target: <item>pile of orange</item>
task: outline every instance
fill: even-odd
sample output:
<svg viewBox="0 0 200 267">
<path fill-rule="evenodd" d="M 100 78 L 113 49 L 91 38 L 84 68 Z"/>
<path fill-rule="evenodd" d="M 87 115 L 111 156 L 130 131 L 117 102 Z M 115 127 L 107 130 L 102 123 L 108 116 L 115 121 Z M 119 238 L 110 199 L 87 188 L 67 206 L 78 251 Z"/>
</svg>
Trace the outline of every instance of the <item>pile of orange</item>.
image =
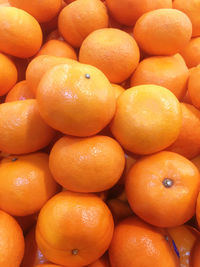
<svg viewBox="0 0 200 267">
<path fill-rule="evenodd" d="M 200 15 L 200 0 L 13 0 L 0 0 L 0 267 L 200 267 Z"/>
</svg>

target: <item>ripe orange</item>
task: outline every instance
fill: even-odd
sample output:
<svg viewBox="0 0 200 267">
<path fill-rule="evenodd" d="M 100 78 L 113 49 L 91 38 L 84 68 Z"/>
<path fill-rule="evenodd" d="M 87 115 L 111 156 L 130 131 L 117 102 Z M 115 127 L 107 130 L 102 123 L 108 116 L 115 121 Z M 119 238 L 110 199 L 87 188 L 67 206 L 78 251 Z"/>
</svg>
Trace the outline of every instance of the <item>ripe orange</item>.
<svg viewBox="0 0 200 267">
<path fill-rule="evenodd" d="M 200 267 L 200 237 L 196 242 L 193 248 L 191 256 L 191 267 Z"/>
<path fill-rule="evenodd" d="M 180 59 L 178 54 L 174 56 L 156 56 L 147 58 L 140 62 L 138 66 L 132 76 L 131 81 L 131 86 L 146 84 L 154 84 L 162 86 L 168 88 L 172 92 L 173 92 L 178 99 L 182 99 L 186 92 L 187 88 L 187 83 L 189 72 L 187 66 L 181 56 Z"/>
<path fill-rule="evenodd" d="M 122 24 L 130 26 L 133 26 L 139 17 L 145 13 L 149 11 L 161 8 L 171 8 L 172 6 L 172 0 L 153 0 L 155 1 L 149 0 L 122 0 L 124 1 L 118 0 L 106 0 L 106 4 L 111 14 L 116 20 Z"/>
<path fill-rule="evenodd" d="M 9 0 L 10 4 L 13 6 L 24 10 L 33 16 L 39 22 L 44 22 L 49 21 L 55 17 L 59 12 L 61 8 L 62 2 L 62 0 L 41 0 L 43 1 L 37 0 L 32 1 L 26 0 Z"/>
<path fill-rule="evenodd" d="M 200 111 L 193 106 L 189 104 L 183 103 L 181 103 L 182 117 L 182 124 L 180 132 L 178 137 L 176 140 L 167 150 L 178 153 L 190 159 L 196 156 L 200 153 Z"/>
<path fill-rule="evenodd" d="M 18 57 L 23 58 L 30 57 L 36 54 L 40 48 L 42 41 L 42 32 L 39 23 L 31 15 L 24 11 L 20 9 L 13 7 L 1 7 L 0 10 L 0 51 Z M 23 24 L 23 29 L 22 27 Z"/>
<path fill-rule="evenodd" d="M 98 135 L 93 137 L 83 138 L 78 138 L 65 136 L 58 140 L 51 150 L 49 162 L 49 166 L 55 180 L 65 188 L 71 191 L 80 192 L 100 192 L 111 188 L 117 183 L 123 171 L 125 163 L 125 158 L 123 150 L 115 140 L 107 136 L 102 136 Z"/>
<path fill-rule="evenodd" d="M 185 13 L 190 19 L 192 23 L 192 36 L 199 36 L 200 34 L 200 19 L 198 13 L 199 15 L 200 9 L 200 1 L 198 0 L 192 0 L 188 1 L 182 0 L 174 0 L 173 3 L 173 8 L 177 9 Z"/>
<path fill-rule="evenodd" d="M 38 102 L 40 114 L 45 121 L 52 127 L 66 134 L 77 136 L 88 136 L 96 134 L 104 128 L 111 120 L 114 114 L 116 105 L 116 101 L 112 87 L 108 80 L 100 70 L 92 66 L 81 64 L 75 64 L 71 65 L 67 64 L 63 64 L 54 67 L 44 74 L 39 84 L 36 97 Z"/>
<path fill-rule="evenodd" d="M 184 59 L 188 67 L 189 68 L 196 67 L 199 63 L 200 65 L 200 37 L 195 37 L 197 38 L 192 38 L 187 45 L 184 46 L 183 49 L 181 49 L 180 53 Z"/>
<path fill-rule="evenodd" d="M 150 154 L 164 149 L 174 142 L 178 136 L 181 126 L 181 110 L 180 105 L 176 97 L 166 88 L 155 85 L 139 85 L 126 90 L 125 92 L 121 94 L 117 101 L 117 105 L 116 112 L 111 124 L 111 131 L 114 136 L 121 144 L 124 148 L 131 152 L 138 154 Z"/>
<path fill-rule="evenodd" d="M 65 7 L 60 13 L 58 20 L 58 27 L 59 31 L 66 41 L 72 45 L 76 47 L 80 47 L 84 39 L 92 32 L 99 29 L 108 27 L 108 16 L 106 8 L 104 4 L 99 0 L 77 0 Z"/>
<path fill-rule="evenodd" d="M 200 84 L 199 80 L 200 70 L 200 66 L 198 66 L 194 68 L 189 77 L 188 86 L 188 92 L 193 105 L 197 108 L 200 109 Z"/>
<path fill-rule="evenodd" d="M 111 267 L 109 261 L 108 257 L 109 256 L 105 255 L 103 256 L 93 263 L 88 265 L 87 267 Z"/>
<path fill-rule="evenodd" d="M 19 154 L 30 153 L 38 150 L 48 145 L 53 138 L 55 133 L 55 131 L 46 124 L 41 118 L 39 113 L 37 101 L 33 99 L 17 101 L 5 103 L 0 105 L 0 150 L 7 153 L 14 154 Z"/>
<path fill-rule="evenodd" d="M 111 213 L 105 203 L 98 197 L 92 194 L 86 194 L 67 192 L 67 191 L 58 194 L 49 200 L 43 207 L 39 215 L 36 231 L 36 240 L 40 250 L 48 260 L 56 264 L 67 265 L 71 267 L 82 266 L 89 264 L 93 262 L 103 255 L 109 246 L 112 238 L 114 225 Z"/>
<path fill-rule="evenodd" d="M 59 190 L 58 186 L 52 176 L 49 169 L 48 162 L 49 158 L 47 154 L 41 153 L 33 153 L 35 154 L 23 155 L 25 156 L 10 157 L 3 159 L 0 164 L 0 208 L 5 211 L 12 215 L 17 216 L 24 216 L 32 214 L 38 212 L 50 197 L 52 197 Z"/>
<path fill-rule="evenodd" d="M 135 163 L 131 169 L 126 180 L 126 192 L 129 204 L 135 213 L 144 220 L 149 223 L 161 227 L 174 227 L 184 223 L 191 219 L 195 212 L 196 203 L 200 184 L 200 177 L 199 172 L 195 165 L 192 162 L 178 154 L 171 152 L 164 151 L 144 158 Z"/>
<path fill-rule="evenodd" d="M 5 267 L 13 267 L 20 266 L 20 264 L 22 260 L 24 252 L 24 239 L 22 231 L 15 219 L 3 211 L 0 211 L 0 234 L 1 238 L 0 247 L 0 266 Z"/>
<path fill-rule="evenodd" d="M 25 239 L 25 250 L 23 260 L 21 264 L 21 267 L 34 267 L 38 265 L 36 264 L 43 264 L 48 263 L 48 261 L 41 252 L 38 248 L 36 243 L 35 236 L 35 227 L 33 227 L 26 236 Z"/>
<path fill-rule="evenodd" d="M 59 57 L 63 57 L 70 58 L 76 60 L 77 60 L 77 56 L 75 50 L 67 43 L 60 40 L 49 40 L 44 44 L 37 55 L 37 56 L 42 55 L 49 55 Z"/>
<path fill-rule="evenodd" d="M 112 84 L 112 88 L 113 87 L 116 99 L 126 90 L 121 86 L 117 84 Z"/>
<path fill-rule="evenodd" d="M 162 230 L 153 226 L 147 224 L 136 217 L 129 217 L 118 224 L 115 228 L 113 238 L 109 250 L 110 261 L 112 267 L 147 267 L 151 266 L 158 267 L 178 267 L 179 263 L 177 258 L 173 250 L 170 246 Z"/>
<path fill-rule="evenodd" d="M 17 81 L 17 79 L 18 73 L 15 65 L 10 58 L 5 55 L 1 53 L 0 54 L 0 70 L 1 68 L 0 75 L 0 96 L 4 95 L 14 86 Z"/>
<path fill-rule="evenodd" d="M 172 9 L 158 9 L 153 11 L 146 13 L 139 18 L 135 25 L 134 30 L 134 36 L 139 46 L 142 50 L 148 54 L 153 55 L 172 55 L 179 52 L 184 46 L 188 44 L 192 34 L 192 26 L 191 22 L 187 16 L 182 12 L 178 10 Z"/>
<path fill-rule="evenodd" d="M 0 7 L 5 6 L 10 6 L 9 0 L 0 0 Z"/>
<path fill-rule="evenodd" d="M 73 64 L 77 62 L 71 59 L 61 57 L 57 57 L 48 55 L 42 55 L 34 58 L 29 64 L 26 71 L 26 77 L 27 83 L 29 87 L 36 96 L 36 94 L 37 88 L 42 77 L 46 71 L 57 65 L 62 64 Z"/>
<path fill-rule="evenodd" d="M 28 86 L 26 80 L 24 80 L 22 81 L 17 83 L 8 93 L 5 99 L 5 102 L 10 102 L 19 100 L 32 99 L 34 98 L 34 94 L 33 93 Z"/>
<path fill-rule="evenodd" d="M 127 79 L 133 72 L 137 66 L 140 57 L 139 50 L 138 46 L 134 39 L 128 34 L 118 29 L 108 28 L 104 29 L 97 30 L 92 33 L 84 40 L 80 49 L 79 58 L 80 62 L 92 65 L 100 69 L 107 77 L 112 83 L 120 83 Z"/>
<path fill-rule="evenodd" d="M 181 225 L 181 226 L 170 228 L 167 229 L 170 235 L 174 241 L 178 250 L 180 258 L 180 266 L 183 267 L 191 267 L 190 257 L 191 251 L 194 245 L 194 244 L 198 237 L 198 231 L 190 226 L 186 225 Z"/>
<path fill-rule="evenodd" d="M 200 192 L 197 199 L 196 208 L 196 216 L 199 227 L 200 227 Z"/>
</svg>

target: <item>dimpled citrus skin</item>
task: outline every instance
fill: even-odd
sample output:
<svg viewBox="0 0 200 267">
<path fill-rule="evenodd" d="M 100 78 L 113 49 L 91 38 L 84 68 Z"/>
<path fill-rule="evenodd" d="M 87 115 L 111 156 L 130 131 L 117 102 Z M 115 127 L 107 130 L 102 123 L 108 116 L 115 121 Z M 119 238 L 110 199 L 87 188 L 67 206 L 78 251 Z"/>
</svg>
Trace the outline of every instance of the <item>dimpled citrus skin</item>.
<svg viewBox="0 0 200 267">
<path fill-rule="evenodd" d="M 12 154 L 19 154 L 30 153 L 38 150 L 48 145 L 53 138 L 55 133 L 53 129 L 51 128 L 44 122 L 39 113 L 37 101 L 33 99 L 29 99 L 27 100 L 10 102 L 6 103 L 0 105 L 0 150 Z"/>
<path fill-rule="evenodd" d="M 136 154 L 149 154 L 157 152 L 167 147 L 175 141 L 180 131 L 181 125 L 181 107 L 176 97 L 167 89 L 163 87 L 155 85 L 139 85 L 131 88 L 122 93 L 117 100 L 116 112 L 111 124 L 111 132 L 121 145 L 126 149 Z"/>
<path fill-rule="evenodd" d="M 88 136 L 96 134 L 108 124 L 114 115 L 116 104 L 115 96 L 111 85 L 108 80 L 102 72 L 96 68 L 92 66 L 81 64 L 67 65 L 69 64 L 62 64 L 51 69 L 43 76 L 37 89 L 37 93 L 36 97 L 38 102 L 40 114 L 45 121 L 52 127 L 68 135 L 81 136 Z"/>
<path fill-rule="evenodd" d="M 98 68 L 106 75 L 110 82 L 115 83 L 120 83 L 127 79 L 133 72 L 138 64 L 140 55 L 139 49 L 137 44 L 133 38 L 129 34 L 118 29 L 109 28 L 97 30 L 93 32 L 84 40 L 80 49 L 79 58 L 79 62 L 92 65 Z"/>
<path fill-rule="evenodd" d="M 182 12 L 178 10 L 172 9 L 159 9 L 147 13 L 140 17 L 136 23 L 134 29 L 134 36 L 139 46 L 142 50 L 148 54 L 153 55 L 172 55 L 179 52 L 189 41 L 191 37 L 192 33 L 192 26 L 191 22 L 187 16 Z"/>
<path fill-rule="evenodd" d="M 126 180 L 126 194 L 130 205 L 132 209 L 140 218 L 149 223 L 159 227 L 173 227 L 184 224 L 186 222 L 195 214 L 196 203 L 200 184 L 200 176 L 197 167 L 189 160 L 179 154 L 167 151 L 164 151 L 145 157 L 134 164 L 130 171 Z M 165 179 L 170 179 L 171 185 L 167 186 L 163 183 Z"/>
<path fill-rule="evenodd" d="M 36 54 L 40 48 L 42 43 L 42 32 L 39 23 L 31 15 L 24 11 L 20 9 L 13 7 L 1 7 L 0 10 L 0 51 L 18 57 L 23 58 L 30 57 Z"/>
<path fill-rule="evenodd" d="M 93 262 L 103 255 L 109 246 L 113 235 L 114 225 L 112 215 L 106 204 L 97 196 L 93 194 L 74 193 L 67 191 L 58 194 L 49 200 L 43 207 L 39 215 L 36 230 L 36 240 L 39 248 L 47 259 L 56 264 L 60 264 L 68 267 L 79 267 L 87 265 Z"/>
<path fill-rule="evenodd" d="M 6 97 L 5 102 L 17 101 L 18 100 L 32 99 L 34 98 L 34 94 L 33 93 L 28 86 L 26 80 L 24 80 L 19 82 L 9 91 L 9 92 Z"/>
</svg>

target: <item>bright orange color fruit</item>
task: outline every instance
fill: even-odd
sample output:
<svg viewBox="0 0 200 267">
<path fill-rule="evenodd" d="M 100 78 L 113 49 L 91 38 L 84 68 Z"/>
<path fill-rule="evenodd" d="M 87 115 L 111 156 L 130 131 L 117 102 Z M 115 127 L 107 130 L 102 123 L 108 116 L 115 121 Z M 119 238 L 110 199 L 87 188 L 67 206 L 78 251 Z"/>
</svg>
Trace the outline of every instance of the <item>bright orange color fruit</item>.
<svg viewBox="0 0 200 267">
<path fill-rule="evenodd" d="M 116 184 L 123 172 L 125 163 L 125 159 L 124 152 L 118 143 L 110 137 L 97 135 L 92 137 L 82 138 L 70 137 L 66 136 L 57 141 L 51 150 L 49 162 L 49 166 L 55 180 L 65 188 L 71 191 L 80 192 L 99 192 L 107 190 L 114 186 Z"/>
<path fill-rule="evenodd" d="M 14 86 L 12 88 L 8 93 L 6 97 L 5 102 L 10 102 L 15 101 L 28 99 L 32 99 L 34 98 L 34 94 L 33 93 L 28 86 L 26 80 L 24 80 L 19 82 Z"/>
<path fill-rule="evenodd" d="M 195 37 L 197 38 L 192 38 L 187 45 L 184 46 L 183 49 L 181 49 L 180 53 L 184 59 L 188 67 L 189 68 L 196 67 L 199 63 L 200 65 L 200 37 Z"/>
<path fill-rule="evenodd" d="M 189 77 L 188 86 L 188 92 L 193 105 L 198 109 L 200 109 L 200 83 L 199 79 L 200 73 L 200 66 L 196 66 L 198 67 L 194 68 Z"/>
<path fill-rule="evenodd" d="M 193 106 L 189 104 L 183 103 L 181 103 L 182 117 L 182 124 L 180 132 L 176 140 L 167 150 L 178 153 L 190 159 L 196 156 L 200 153 L 200 111 Z"/>
<path fill-rule="evenodd" d="M 178 10 L 172 9 L 156 9 L 158 10 L 151 11 L 141 16 L 136 23 L 134 29 L 134 36 L 139 46 L 142 50 L 148 54 L 153 55 L 172 55 L 179 52 L 184 46 L 188 44 L 192 34 L 192 25 L 190 20 L 187 15 L 182 12 Z"/>
<path fill-rule="evenodd" d="M 83 266 L 93 262 L 103 255 L 109 246 L 112 238 L 114 225 L 112 216 L 110 211 L 104 202 L 98 197 L 92 194 L 88 194 L 74 193 L 67 191 L 58 194 L 49 200 L 43 207 L 39 215 L 36 231 L 36 240 L 40 250 L 48 260 L 54 263 L 72 267 Z"/>
<path fill-rule="evenodd" d="M 200 267 L 200 237 L 196 242 L 192 251 L 191 258 L 191 267 Z"/>
<path fill-rule="evenodd" d="M 200 192 L 197 199 L 196 208 L 196 216 L 199 227 L 200 227 Z"/>
<path fill-rule="evenodd" d="M 15 219 L 3 211 L 1 209 L 0 214 L 0 234 L 1 238 L 0 247 L 0 266 L 5 267 L 13 267 L 20 266 L 24 253 L 24 239 L 22 231 Z"/>
<path fill-rule="evenodd" d="M 36 98 L 38 102 L 40 114 L 45 121 L 52 127 L 68 135 L 81 136 L 88 136 L 96 134 L 104 128 L 111 120 L 115 112 L 116 102 L 115 96 L 111 85 L 108 80 L 102 72 L 96 68 L 92 66 L 81 64 L 77 64 L 71 65 L 67 64 L 63 64 L 54 67 L 47 72 L 45 74 L 42 78 L 37 89 L 37 93 Z"/>
<path fill-rule="evenodd" d="M 100 69 L 107 77 L 112 83 L 120 83 L 127 79 L 134 71 L 138 64 L 140 55 L 138 46 L 134 39 L 127 33 L 121 30 L 112 28 L 103 29 L 97 30 L 93 32 L 84 40 L 80 49 L 79 58 L 79 62 L 92 65 Z"/>
<path fill-rule="evenodd" d="M 46 124 L 42 119 L 39 113 L 37 101 L 33 99 L 29 99 L 27 100 L 10 102 L 6 103 L 0 105 L 0 150 L 12 154 L 21 154 L 34 152 L 48 145 L 53 138 L 55 133 L 55 131 Z"/>
<path fill-rule="evenodd" d="M 112 84 L 112 88 L 113 87 L 116 99 L 126 90 L 121 86 L 117 84 Z"/>
<path fill-rule="evenodd" d="M 45 22 L 49 21 L 55 17 L 59 12 L 61 8 L 62 2 L 62 0 L 41 0 L 43 1 L 37 0 L 32 1 L 26 0 L 9 0 L 10 4 L 15 7 L 20 9 L 24 10 L 33 16 L 39 22 Z"/>
<path fill-rule="evenodd" d="M 140 62 L 138 66 L 132 76 L 131 81 L 131 86 L 135 86 L 145 84 L 154 84 L 165 87 L 175 94 L 178 99 L 182 99 L 186 92 L 187 88 L 187 83 L 189 72 L 187 67 L 183 59 L 178 55 L 172 56 L 156 56 L 147 58 Z"/>
<path fill-rule="evenodd" d="M 59 31 L 66 41 L 70 43 L 73 47 L 80 47 L 85 38 L 92 32 L 99 29 L 108 27 L 108 16 L 106 8 L 104 4 L 99 0 L 77 0 L 72 3 L 66 6 L 60 13 L 58 20 L 58 27 Z"/>
<path fill-rule="evenodd" d="M 68 58 L 51 56 L 52 55 L 42 55 L 34 58 L 29 64 L 26 71 L 26 77 L 27 83 L 29 87 L 36 96 L 37 88 L 41 79 L 45 72 L 49 70 L 53 67 L 60 64 L 73 64 L 77 62 L 73 60 Z"/>
<path fill-rule="evenodd" d="M 5 55 L 1 53 L 0 54 L 0 70 L 1 68 L 0 75 L 0 96 L 4 95 L 14 86 L 17 81 L 18 73 L 15 65 L 11 59 Z"/>
<path fill-rule="evenodd" d="M 134 164 L 130 171 L 126 180 L 126 192 L 129 204 L 135 213 L 142 219 L 151 224 L 161 227 L 174 227 L 182 224 L 188 221 L 195 213 L 196 203 L 200 185 L 200 177 L 199 172 L 195 165 L 190 161 L 182 156 L 172 152 L 164 151 L 153 155 L 145 157 Z"/>
<path fill-rule="evenodd" d="M 24 216 L 32 214 L 38 212 L 47 201 L 50 198 L 56 193 L 57 193 L 59 188 L 52 176 L 49 169 L 48 162 L 49 158 L 47 154 L 43 153 L 28 154 L 30 155 L 8 157 L 2 160 L 0 164 L 0 208 L 5 211 L 14 216 Z"/>
<path fill-rule="evenodd" d="M 24 11 L 20 9 L 13 7 L 1 7 L 0 10 L 0 51 L 18 57 L 23 58 L 30 57 L 36 54 L 40 48 L 42 41 L 42 32 L 39 23 L 31 15 Z M 23 24 L 23 29 L 22 27 Z"/>
<path fill-rule="evenodd" d="M 118 97 L 116 112 L 111 124 L 111 131 L 114 136 L 125 149 L 136 154 L 149 154 L 157 152 L 166 148 L 175 141 L 179 134 L 181 126 L 181 110 L 180 105 L 176 97 L 167 89 L 163 87 L 155 85 L 140 85 L 128 89 Z"/>
<path fill-rule="evenodd" d="M 37 55 L 37 56 L 42 55 L 47 55 L 59 57 L 63 57 L 70 58 L 76 60 L 77 60 L 77 56 L 75 50 L 67 43 L 63 41 L 59 40 L 49 40 L 44 44 Z"/>
<path fill-rule="evenodd" d="M 174 251 L 170 246 L 168 241 L 166 240 L 162 230 L 146 223 L 136 217 L 129 217 L 118 224 L 115 228 L 113 238 L 109 250 L 110 261 L 112 267 L 126 267 L 124 266 L 133 267 L 147 267 L 151 266 L 158 267 L 178 267 L 179 263 Z"/>
<path fill-rule="evenodd" d="M 129 26 L 133 26 L 139 17 L 145 13 L 152 10 L 163 8 L 171 8 L 172 6 L 172 0 L 153 0 L 155 1 L 149 0 L 106 0 L 106 4 L 110 13 L 116 20 L 122 24 Z"/>
</svg>

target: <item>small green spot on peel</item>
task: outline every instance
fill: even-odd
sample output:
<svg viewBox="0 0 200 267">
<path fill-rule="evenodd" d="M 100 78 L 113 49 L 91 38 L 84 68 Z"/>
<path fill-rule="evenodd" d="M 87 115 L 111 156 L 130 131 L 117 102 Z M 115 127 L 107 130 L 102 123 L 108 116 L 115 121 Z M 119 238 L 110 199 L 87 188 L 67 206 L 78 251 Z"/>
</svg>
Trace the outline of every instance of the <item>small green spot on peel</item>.
<svg viewBox="0 0 200 267">
<path fill-rule="evenodd" d="M 79 251 L 78 249 L 73 249 L 72 251 L 72 255 L 78 255 Z"/>
</svg>

